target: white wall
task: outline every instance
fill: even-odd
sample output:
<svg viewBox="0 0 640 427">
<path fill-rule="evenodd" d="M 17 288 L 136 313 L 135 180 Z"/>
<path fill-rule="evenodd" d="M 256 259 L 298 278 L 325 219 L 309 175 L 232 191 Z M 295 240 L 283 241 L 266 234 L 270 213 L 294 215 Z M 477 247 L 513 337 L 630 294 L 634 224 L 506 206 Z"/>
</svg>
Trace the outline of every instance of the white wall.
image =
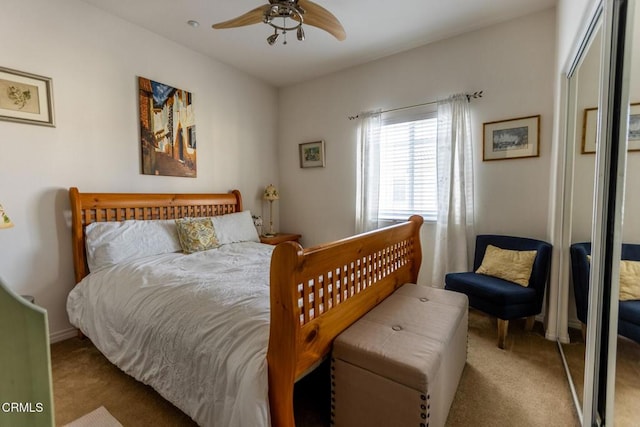
<svg viewBox="0 0 640 427">
<path fill-rule="evenodd" d="M 65 308 L 67 294 L 74 284 L 70 241 L 68 188 L 72 186 L 91 192 L 225 192 L 236 187 L 242 191 L 246 208 L 262 213 L 261 189 L 270 181 L 277 185 L 276 149 L 277 95 L 276 89 L 228 66 L 210 59 L 76 0 L 3 0 L 0 16 L 1 66 L 43 75 L 53 79 L 56 127 L 52 128 L 0 121 L 0 200 L 15 223 L 15 228 L 0 231 L 0 276 L 17 293 L 34 295 L 38 304 L 49 310 L 49 329 L 54 339 L 64 337 L 70 328 Z M 196 123 L 198 178 L 141 176 L 137 104 L 137 76 L 142 76 L 193 92 Z"/>
<path fill-rule="evenodd" d="M 558 0 L 557 8 L 557 56 L 558 60 L 556 64 L 557 72 L 556 76 L 558 79 L 565 70 L 566 66 L 575 56 L 575 51 L 580 40 L 582 40 L 585 21 L 593 12 L 595 5 L 601 0 Z"/>
<path fill-rule="evenodd" d="M 16 292 L 32 294 L 49 311 L 51 332 L 61 336 L 70 328 L 64 307 L 67 293 L 73 285 L 67 190 L 72 185 L 86 191 L 188 192 L 242 190 L 247 208 L 269 217 L 260 198 L 261 189 L 268 182 L 279 183 L 282 199 L 274 204 L 276 225 L 280 211 L 281 230 L 304 233 L 303 244 L 310 245 L 354 234 L 355 212 L 355 148 L 357 124 L 346 117 L 371 108 L 392 108 L 438 99 L 455 92 L 485 90 L 485 97 L 471 103 L 475 143 L 477 232 L 513 233 L 546 239 L 552 232 L 557 197 L 555 156 L 550 147 L 563 142 L 558 125 L 562 100 L 561 91 L 562 74 L 580 35 L 581 18 L 591 10 L 596 0 L 558 0 L 556 23 L 551 10 L 436 43 L 281 90 L 279 104 L 277 90 L 245 74 L 75 0 L 4 0 L 0 17 L 0 39 L 4 48 L 0 65 L 52 77 L 57 128 L 0 122 L 0 198 L 17 226 L 0 232 L 0 275 Z M 198 179 L 140 176 L 136 76 L 144 76 L 194 92 L 198 148 Z M 482 122 L 542 113 L 541 158 L 482 163 L 481 147 Z M 298 169 L 298 144 L 320 139 L 327 142 L 327 167 L 323 169 Z M 425 258 L 422 271 L 431 271 L 433 227 L 428 224 L 423 231 Z"/>
<path fill-rule="evenodd" d="M 475 165 L 476 233 L 512 234 L 547 239 L 549 197 L 555 51 L 555 9 L 546 11 L 415 49 L 305 83 L 282 89 L 280 95 L 279 155 L 281 192 L 280 219 L 283 230 L 302 233 L 305 246 L 332 240 L 353 234 L 355 229 L 356 169 L 356 138 L 358 121 L 348 121 L 347 116 L 375 108 L 389 109 L 444 98 L 454 93 L 484 90 L 484 98 L 471 102 Z M 482 162 L 482 123 L 492 121 L 541 114 L 540 158 Z M 299 169 L 298 144 L 321 139 L 326 141 L 326 168 Z M 433 227 L 430 223 L 423 231 L 423 283 L 430 276 L 433 251 Z"/>
</svg>

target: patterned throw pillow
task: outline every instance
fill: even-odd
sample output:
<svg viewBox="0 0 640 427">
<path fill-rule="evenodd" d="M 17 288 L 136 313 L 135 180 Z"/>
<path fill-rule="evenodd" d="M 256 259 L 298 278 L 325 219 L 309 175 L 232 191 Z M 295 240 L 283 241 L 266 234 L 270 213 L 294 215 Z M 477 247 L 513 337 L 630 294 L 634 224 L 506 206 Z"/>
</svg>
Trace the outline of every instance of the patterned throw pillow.
<svg viewBox="0 0 640 427">
<path fill-rule="evenodd" d="M 183 218 L 175 220 L 180 243 L 184 253 L 188 254 L 200 251 L 216 248 L 220 246 L 212 222 L 210 218 Z"/>
</svg>

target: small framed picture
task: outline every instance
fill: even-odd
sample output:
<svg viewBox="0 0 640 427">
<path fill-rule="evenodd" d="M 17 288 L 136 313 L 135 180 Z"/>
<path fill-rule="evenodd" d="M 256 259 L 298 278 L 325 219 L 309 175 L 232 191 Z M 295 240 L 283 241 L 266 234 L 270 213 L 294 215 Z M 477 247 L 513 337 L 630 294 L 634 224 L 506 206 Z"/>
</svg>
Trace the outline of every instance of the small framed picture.
<svg viewBox="0 0 640 427">
<path fill-rule="evenodd" d="M 584 110 L 584 113 L 582 135 L 581 154 L 586 154 L 595 153 L 596 149 L 597 125 L 597 108 L 588 108 Z"/>
<path fill-rule="evenodd" d="M 483 128 L 483 161 L 533 157 L 539 157 L 539 137 L 540 115 L 484 123 Z"/>
<path fill-rule="evenodd" d="M 640 103 L 635 103 L 630 105 L 629 119 L 628 124 L 628 151 L 640 151 Z"/>
<path fill-rule="evenodd" d="M 49 126 L 55 126 L 53 112 L 52 82 L 50 78 L 2 67 L 0 67 L 0 119 L 9 121 Z"/>
<path fill-rule="evenodd" d="M 318 141 L 312 142 L 299 144 L 300 167 L 302 168 L 325 167 L 325 146 L 324 141 Z"/>
<path fill-rule="evenodd" d="M 597 127 L 597 118 L 598 108 L 589 108 L 584 110 L 582 145 L 581 153 L 586 154 L 590 154 L 595 153 L 596 149 Z M 630 105 L 628 128 L 628 151 L 640 151 L 640 103 L 635 103 Z"/>
</svg>

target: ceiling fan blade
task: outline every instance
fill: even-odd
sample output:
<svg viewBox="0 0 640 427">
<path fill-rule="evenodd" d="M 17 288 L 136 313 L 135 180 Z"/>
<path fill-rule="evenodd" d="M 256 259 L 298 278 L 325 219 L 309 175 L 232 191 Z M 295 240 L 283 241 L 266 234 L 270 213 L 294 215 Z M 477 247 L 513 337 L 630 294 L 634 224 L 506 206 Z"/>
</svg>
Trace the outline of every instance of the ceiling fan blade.
<svg viewBox="0 0 640 427">
<path fill-rule="evenodd" d="M 346 33 L 343 27 L 337 18 L 330 12 L 321 6 L 309 0 L 298 0 L 298 5 L 305 10 L 304 17 L 304 23 L 325 30 L 341 41 L 346 40 Z"/>
<path fill-rule="evenodd" d="M 263 5 L 248 12 L 242 15 L 227 21 L 222 22 L 212 25 L 212 28 L 217 29 L 223 29 L 232 28 L 250 25 L 258 23 L 263 22 L 264 15 L 265 11 L 271 7 L 270 5 Z"/>
</svg>

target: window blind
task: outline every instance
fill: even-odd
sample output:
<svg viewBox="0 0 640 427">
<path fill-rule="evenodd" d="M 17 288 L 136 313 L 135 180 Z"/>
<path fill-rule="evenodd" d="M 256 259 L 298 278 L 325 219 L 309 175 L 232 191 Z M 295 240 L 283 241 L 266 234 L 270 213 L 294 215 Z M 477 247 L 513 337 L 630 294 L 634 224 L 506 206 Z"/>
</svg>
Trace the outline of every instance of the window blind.
<svg viewBox="0 0 640 427">
<path fill-rule="evenodd" d="M 435 221 L 437 217 L 437 184 L 436 161 L 437 121 L 437 112 L 422 113 L 419 117 L 409 116 L 403 121 L 396 113 L 390 121 L 383 118 L 380 143 L 380 177 L 379 200 L 379 219 L 396 221 L 408 219 L 411 215 L 416 214 L 423 216 L 425 220 Z"/>
</svg>

